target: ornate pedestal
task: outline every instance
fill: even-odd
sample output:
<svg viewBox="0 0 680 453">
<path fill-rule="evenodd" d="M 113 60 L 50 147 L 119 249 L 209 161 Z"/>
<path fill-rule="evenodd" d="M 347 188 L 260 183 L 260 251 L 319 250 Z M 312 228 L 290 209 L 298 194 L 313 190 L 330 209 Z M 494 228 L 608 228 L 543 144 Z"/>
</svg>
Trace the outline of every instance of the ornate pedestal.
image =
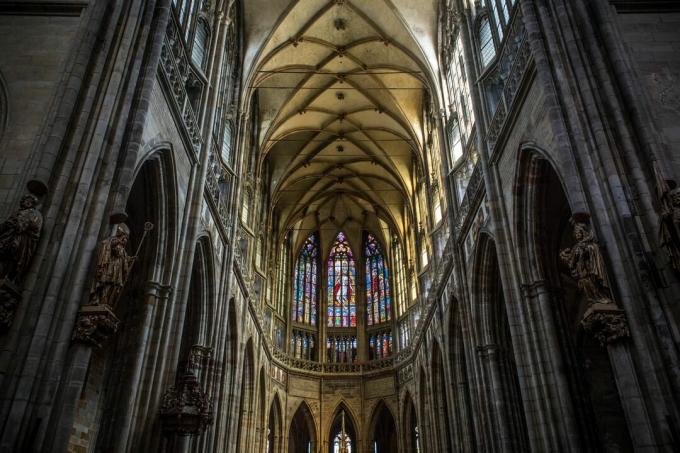
<svg viewBox="0 0 680 453">
<path fill-rule="evenodd" d="M 119 324 L 119 320 L 107 306 L 103 305 L 85 305 L 79 310 L 73 334 L 73 341 L 79 341 L 97 347 L 101 347 L 104 342 L 117 331 Z"/>
<path fill-rule="evenodd" d="M 584 330 L 592 335 L 602 346 L 606 346 L 615 342 L 630 337 L 629 329 L 624 311 L 611 302 L 611 304 L 595 303 L 590 306 L 586 311 L 581 321 L 581 325 Z"/>
<path fill-rule="evenodd" d="M 21 291 L 14 283 L 7 279 L 2 279 L 0 282 L 0 332 L 6 332 L 11 327 L 16 309 L 21 300 Z"/>
<path fill-rule="evenodd" d="M 192 436 L 202 434 L 213 421 L 212 403 L 210 399 L 202 389 L 196 377 L 192 371 L 187 371 L 177 380 L 177 385 L 168 389 L 163 396 L 162 404 L 160 410 L 160 416 L 164 432 L 169 435 L 174 434 L 181 436 Z"/>
</svg>

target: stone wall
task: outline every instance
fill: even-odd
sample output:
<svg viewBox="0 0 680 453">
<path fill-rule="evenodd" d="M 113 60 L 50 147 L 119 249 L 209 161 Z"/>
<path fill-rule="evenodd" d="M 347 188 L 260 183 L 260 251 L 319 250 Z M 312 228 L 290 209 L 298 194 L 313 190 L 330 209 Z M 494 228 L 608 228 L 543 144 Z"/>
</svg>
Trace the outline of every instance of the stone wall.
<svg viewBox="0 0 680 453">
<path fill-rule="evenodd" d="M 630 62 L 638 79 L 648 95 L 648 101 L 652 108 L 652 115 L 662 135 L 660 138 L 665 148 L 667 158 L 673 162 L 677 171 L 680 167 L 680 128 L 676 119 L 680 113 L 680 32 L 680 13 L 633 13 L 619 12 L 616 16 L 617 26 L 630 57 Z"/>
<path fill-rule="evenodd" d="M 71 14 L 62 15 L 54 12 L 35 13 L 18 8 L 18 11 L 0 11 L 0 40 L 2 47 L 0 54 L 0 89 L 7 92 L 7 123 L 0 126 L 0 133 L 4 132 L 0 139 L 0 213 L 4 213 L 15 200 L 17 188 L 23 186 L 32 158 L 39 148 L 48 119 L 57 99 L 63 94 L 58 89 L 66 71 L 66 66 L 72 53 L 82 10 L 78 9 Z"/>
</svg>

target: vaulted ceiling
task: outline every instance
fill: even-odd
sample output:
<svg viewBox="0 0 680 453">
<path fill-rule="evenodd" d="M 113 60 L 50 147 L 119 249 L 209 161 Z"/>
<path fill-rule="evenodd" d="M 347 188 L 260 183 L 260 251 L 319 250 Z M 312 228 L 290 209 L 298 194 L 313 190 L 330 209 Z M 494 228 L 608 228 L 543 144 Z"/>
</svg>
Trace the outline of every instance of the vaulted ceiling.
<svg viewBox="0 0 680 453">
<path fill-rule="evenodd" d="M 259 163 L 270 170 L 272 207 L 279 217 L 280 231 L 294 230 L 303 232 L 369 229 L 384 236 L 387 227 L 401 236 L 413 220 L 413 194 L 423 156 L 423 107 L 431 91 L 434 57 L 436 20 L 436 0 L 389 1 L 385 0 L 303 0 L 297 1 L 249 0 L 244 3 L 246 22 L 246 64 L 250 74 L 246 82 L 259 105 Z M 410 23 L 403 22 L 403 17 L 409 17 Z"/>
</svg>

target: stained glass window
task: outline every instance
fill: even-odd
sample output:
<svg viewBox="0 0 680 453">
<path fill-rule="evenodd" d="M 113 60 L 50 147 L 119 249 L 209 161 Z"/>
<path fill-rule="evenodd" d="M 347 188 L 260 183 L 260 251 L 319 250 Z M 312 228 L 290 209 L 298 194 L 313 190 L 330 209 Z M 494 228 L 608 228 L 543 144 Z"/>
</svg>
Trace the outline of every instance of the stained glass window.
<svg viewBox="0 0 680 453">
<path fill-rule="evenodd" d="M 318 240 L 316 234 L 312 234 L 306 240 L 302 247 L 295 267 L 294 286 L 293 290 L 294 298 L 292 310 L 292 320 L 304 324 L 316 325 L 317 319 L 317 289 L 318 267 Z"/>
<path fill-rule="evenodd" d="M 316 338 L 313 333 L 295 330 L 292 331 L 291 348 L 292 355 L 297 358 L 309 360 L 316 360 L 316 354 L 315 350 L 316 346 Z"/>
<path fill-rule="evenodd" d="M 367 234 L 365 241 L 366 273 L 367 320 L 368 326 L 385 322 L 391 320 L 391 298 L 388 269 L 378 241 L 372 234 Z"/>
<path fill-rule="evenodd" d="M 406 274 L 401 245 L 396 235 L 393 240 L 393 270 L 394 272 L 396 285 L 395 298 L 397 310 L 397 317 L 402 316 L 405 312 L 408 305 L 407 297 L 408 298 L 406 287 Z"/>
<path fill-rule="evenodd" d="M 327 345 L 327 359 L 329 363 L 351 363 L 355 361 L 357 357 L 357 340 L 356 336 L 329 336 L 326 341 Z"/>
<path fill-rule="evenodd" d="M 339 232 L 330 253 L 327 265 L 328 271 L 328 327 L 356 327 L 356 313 L 355 290 L 356 272 L 353 254 L 344 233 Z"/>
<path fill-rule="evenodd" d="M 385 358 L 392 354 L 393 347 L 393 343 L 391 331 L 388 331 L 371 335 L 369 338 L 369 360 L 373 360 Z"/>
</svg>

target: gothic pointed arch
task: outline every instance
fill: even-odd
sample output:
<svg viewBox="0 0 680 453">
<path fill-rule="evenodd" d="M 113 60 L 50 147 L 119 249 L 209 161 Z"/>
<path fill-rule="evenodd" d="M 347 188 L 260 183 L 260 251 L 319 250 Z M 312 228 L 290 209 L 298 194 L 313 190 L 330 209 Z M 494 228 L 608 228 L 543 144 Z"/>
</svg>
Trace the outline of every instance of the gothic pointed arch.
<svg viewBox="0 0 680 453">
<path fill-rule="evenodd" d="M 451 376 L 451 383 L 450 392 L 453 396 L 453 403 L 456 410 L 451 411 L 453 443 L 463 451 L 476 451 L 477 447 L 475 435 L 475 422 L 476 418 L 473 412 L 468 372 L 468 363 L 465 352 L 465 338 L 469 338 L 465 331 L 461 319 L 463 310 L 458 300 L 452 294 L 450 302 L 448 336 L 448 364 Z"/>
<path fill-rule="evenodd" d="M 258 387 L 259 388 L 258 395 L 258 403 L 259 405 L 257 419 L 257 428 L 256 432 L 261 434 L 257 436 L 256 443 L 256 448 L 259 447 L 259 451 L 265 450 L 266 441 L 262 434 L 267 432 L 268 426 L 268 412 L 269 412 L 267 396 L 267 382 L 264 365 L 260 365 Z"/>
<path fill-rule="evenodd" d="M 484 372 L 489 380 L 493 374 L 501 378 L 492 381 L 492 390 L 494 397 L 494 403 L 487 399 L 484 409 L 488 418 L 487 437 L 496 447 L 509 451 L 525 451 L 528 447 L 528 438 L 524 408 L 512 335 L 510 328 L 508 309 L 502 284 L 495 243 L 490 234 L 482 232 L 478 237 L 474 252 L 471 291 L 473 310 L 473 317 L 477 334 L 478 347 L 482 356 Z"/>
<path fill-rule="evenodd" d="M 315 420 L 309 407 L 306 401 L 303 400 L 299 405 L 292 418 L 288 433 L 288 453 L 305 453 L 314 452 L 318 450 L 316 425 Z"/>
<path fill-rule="evenodd" d="M 377 453 L 385 453 L 398 451 L 398 443 L 399 435 L 394 415 L 383 399 L 374 408 L 369 427 L 368 450 Z"/>
<path fill-rule="evenodd" d="M 145 222 L 154 223 L 154 229 L 147 234 L 135 263 L 135 267 L 125 285 L 115 308 L 115 314 L 120 319 L 121 327 L 115 338 L 111 339 L 106 348 L 94 350 L 89 362 L 89 368 L 100 372 L 87 374 L 80 399 L 90 401 L 86 413 L 78 409 L 77 418 L 97 428 L 97 436 L 89 445 L 90 449 L 116 448 L 129 440 L 122 438 L 117 427 L 136 410 L 135 400 L 119 397 L 131 393 L 135 387 L 150 392 L 155 382 L 149 374 L 149 357 L 143 354 L 150 338 L 159 333 L 158 312 L 147 309 L 167 294 L 167 283 L 172 271 L 172 250 L 175 246 L 177 226 L 176 174 L 171 150 L 162 143 L 150 150 L 138 164 L 125 207 L 127 217 L 126 224 L 130 230 L 130 238 L 127 247 L 128 254 L 133 255 L 144 234 Z M 152 423 L 143 419 L 135 419 L 131 426 L 143 437 L 151 437 Z M 103 413 L 108 414 L 110 423 L 101 423 Z M 106 225 L 104 235 L 110 234 L 110 226 Z"/>
<path fill-rule="evenodd" d="M 330 420 L 330 426 L 328 432 L 328 453 L 352 453 L 359 451 L 359 444 L 360 440 L 354 415 L 345 402 L 341 401 L 337 406 Z"/>
<path fill-rule="evenodd" d="M 204 235 L 196 242 L 193 262 L 184 313 L 184 319 L 181 337 L 178 372 L 183 372 L 190 357 L 192 348 L 196 347 L 203 348 L 209 348 L 208 339 L 212 337 L 211 332 L 214 327 L 211 321 L 214 317 L 212 302 L 216 296 L 214 291 L 215 285 L 212 257 L 212 248 L 209 236 Z"/>
<path fill-rule="evenodd" d="M 280 399 L 278 393 L 275 393 L 270 405 L 266 430 L 266 453 L 283 453 L 283 439 L 284 441 L 283 430 L 283 414 Z"/>
<path fill-rule="evenodd" d="M 549 288 L 550 310 L 546 331 L 556 331 L 557 353 L 550 356 L 554 368 L 562 371 L 557 377 L 565 383 L 560 395 L 560 403 L 565 405 L 565 412 L 573 414 L 563 419 L 579 437 L 578 442 L 583 446 L 629 451 L 633 446 L 609 352 L 581 329 L 581 321 L 590 303 L 581 291 L 569 268 L 560 260 L 560 251 L 574 246 L 571 221 L 579 203 L 578 195 L 567 191 L 564 179 L 553 162 L 543 150 L 526 143 L 520 151 L 516 180 L 515 225 L 519 252 L 529 265 L 524 277 L 537 289 L 528 295 L 533 300 L 541 288 Z"/>
<path fill-rule="evenodd" d="M 402 417 L 403 423 L 403 440 L 406 452 L 422 453 L 421 431 L 418 414 L 416 406 L 410 393 L 408 391 L 403 400 L 403 413 Z"/>
<path fill-rule="evenodd" d="M 433 394 L 435 397 L 433 400 L 433 431 L 436 437 L 434 440 L 438 442 L 440 451 L 452 451 L 451 420 L 451 412 L 449 402 L 450 393 L 448 392 L 444 357 L 439 343 L 435 340 L 433 346 L 431 364 Z"/>
<path fill-rule="evenodd" d="M 255 391 L 255 375 L 254 350 L 253 339 L 249 338 L 244 349 L 244 357 L 242 371 L 240 399 L 239 424 L 237 443 L 239 451 L 247 451 L 253 440 L 253 433 L 256 421 L 256 413 L 254 405 Z"/>
</svg>

